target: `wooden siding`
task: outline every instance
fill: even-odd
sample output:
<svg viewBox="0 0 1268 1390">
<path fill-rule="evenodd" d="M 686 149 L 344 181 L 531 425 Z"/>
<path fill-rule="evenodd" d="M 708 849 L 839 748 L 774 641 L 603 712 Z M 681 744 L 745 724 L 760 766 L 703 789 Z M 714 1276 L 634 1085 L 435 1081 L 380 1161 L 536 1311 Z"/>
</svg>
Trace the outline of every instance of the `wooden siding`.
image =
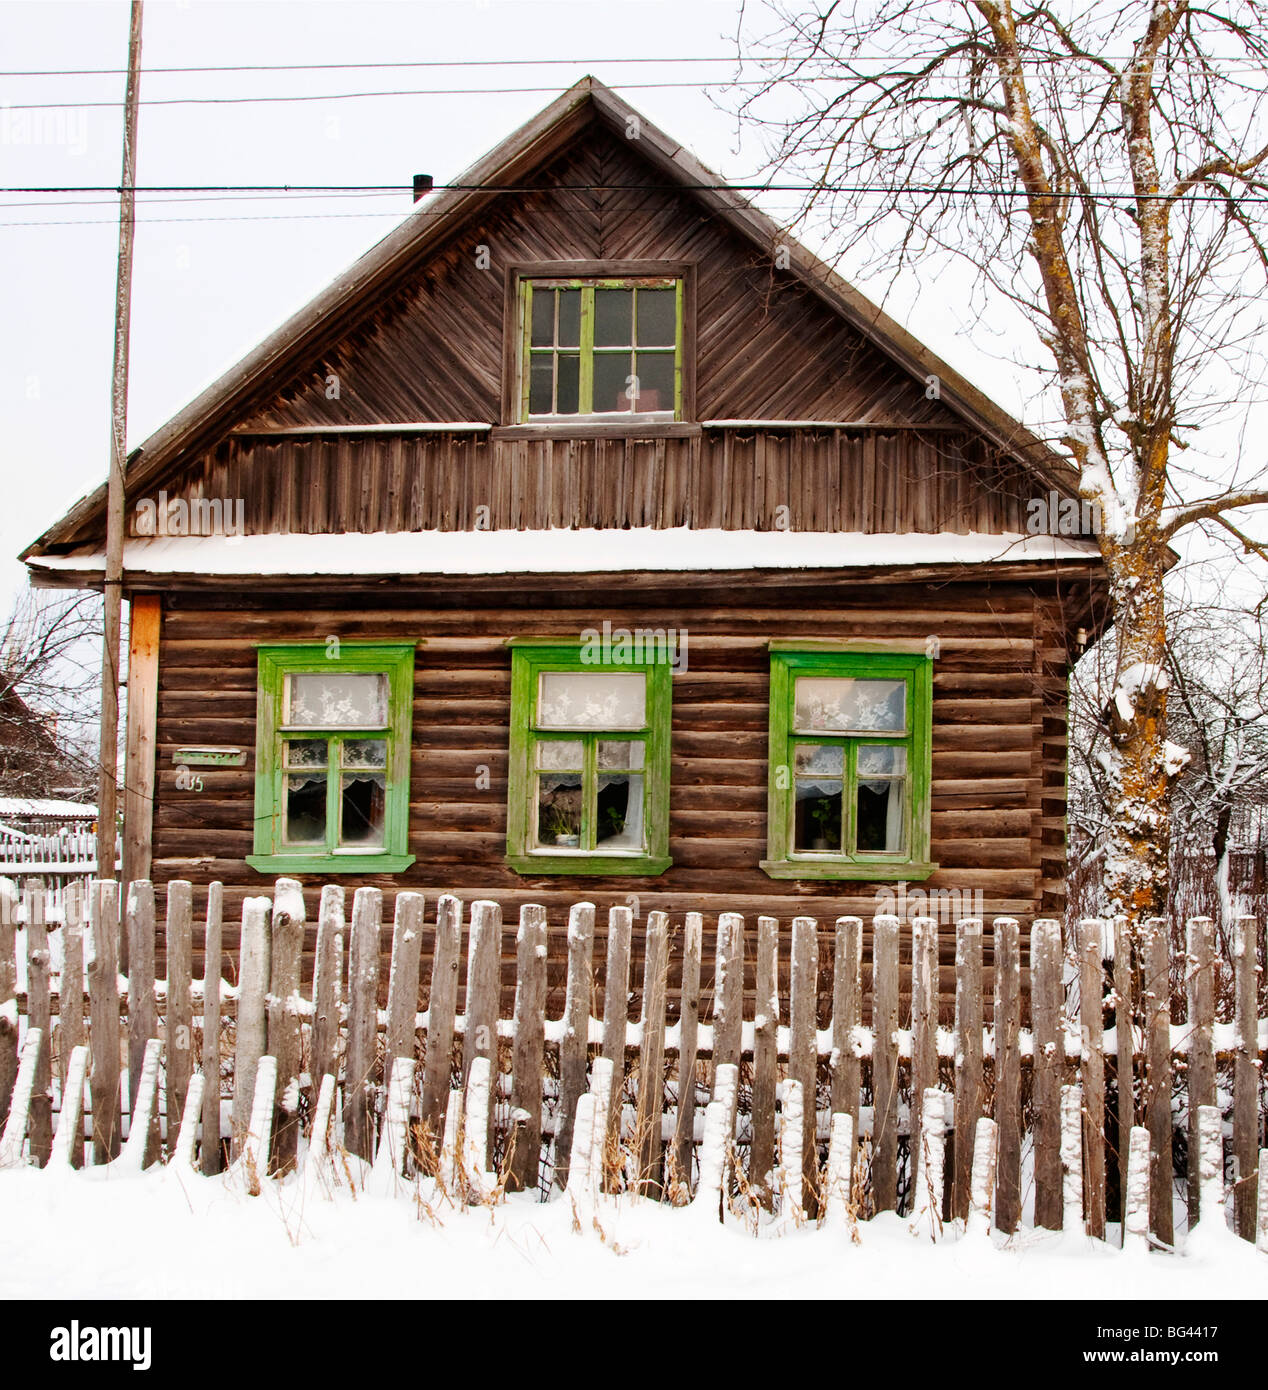
<svg viewBox="0 0 1268 1390">
<path fill-rule="evenodd" d="M 785 882 L 769 879 L 758 866 L 766 851 L 768 641 L 772 638 L 939 637 L 934 672 L 932 821 L 933 857 L 942 866 L 923 887 L 982 891 L 985 914 L 1008 913 L 1028 921 L 1045 903 L 1044 815 L 1053 815 L 1045 722 L 1064 702 L 1064 680 L 1042 646 L 1054 603 L 1051 586 L 945 584 L 754 590 L 739 609 L 726 594 L 699 585 L 676 592 L 592 591 L 581 609 L 575 595 L 544 588 L 492 595 L 312 595 L 305 599 L 242 595 L 166 596 L 161 650 L 153 877 L 225 881 L 228 912 L 270 883 L 242 862 L 251 849 L 257 643 L 329 637 L 417 641 L 409 846 L 418 861 L 403 874 L 367 880 L 391 894 L 402 888 L 497 899 L 512 916 L 523 902 L 544 902 L 559 928 L 567 904 L 585 897 L 605 910 L 636 895 L 638 910 L 774 912 L 785 919 L 804 912 L 828 921 L 850 911 L 869 920 L 877 908 L 874 884 Z M 688 670 L 673 681 L 671 868 L 658 878 L 522 877 L 504 865 L 511 635 L 575 635 L 607 617 L 615 625 L 688 629 Z M 251 751 L 245 768 L 202 770 L 203 791 L 177 791 L 171 753 L 187 743 L 244 745 Z M 315 889 L 319 874 L 300 876 Z"/>
</svg>

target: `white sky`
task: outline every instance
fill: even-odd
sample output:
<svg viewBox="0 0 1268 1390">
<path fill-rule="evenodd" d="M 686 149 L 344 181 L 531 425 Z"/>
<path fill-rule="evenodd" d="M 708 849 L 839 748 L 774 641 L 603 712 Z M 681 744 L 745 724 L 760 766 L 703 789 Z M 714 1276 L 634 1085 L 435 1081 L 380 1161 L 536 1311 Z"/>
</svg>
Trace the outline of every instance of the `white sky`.
<svg viewBox="0 0 1268 1390">
<path fill-rule="evenodd" d="M 729 77 L 730 63 L 660 65 L 621 62 L 632 57 L 734 58 L 736 0 L 402 0 L 398 3 L 149 0 L 145 14 L 142 99 L 430 88 L 480 88 L 479 93 L 243 105 L 141 106 L 138 184 L 407 184 L 416 171 L 450 179 L 587 71 L 606 82 L 726 178 L 748 179 L 761 161 L 751 136 L 741 148 L 733 120 L 696 83 Z M 118 201 L 104 192 L 92 206 L 32 195 L 0 195 L 0 323 L 0 474 L 5 484 L 0 519 L 0 607 L 25 580 L 16 553 L 106 475 Z M 176 203 L 142 199 L 134 269 L 129 448 L 140 442 L 395 224 L 411 205 L 405 192 L 391 196 Z M 0 185 L 115 185 L 120 178 L 121 108 L 22 112 L 23 102 L 121 102 L 121 76 L 0 77 Z M 935 283 L 901 285 L 885 307 L 1013 412 L 1027 415 L 1022 374 L 998 362 L 1033 342 L 1001 307 L 998 323 L 964 322 L 965 288 L 945 272 Z M 0 68 L 122 68 L 126 63 L 128 4 L 0 0 Z M 525 59 L 566 58 L 550 65 L 296 73 L 161 74 L 155 68 L 190 65 Z M 792 211 L 790 194 L 762 203 L 775 216 Z"/>
</svg>

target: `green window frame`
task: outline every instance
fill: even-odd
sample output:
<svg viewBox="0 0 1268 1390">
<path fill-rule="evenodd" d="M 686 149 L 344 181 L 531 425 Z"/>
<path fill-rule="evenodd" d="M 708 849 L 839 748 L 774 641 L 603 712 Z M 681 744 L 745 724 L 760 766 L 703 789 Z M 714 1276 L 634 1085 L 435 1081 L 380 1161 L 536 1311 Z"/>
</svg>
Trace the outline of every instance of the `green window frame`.
<svg viewBox="0 0 1268 1390">
<path fill-rule="evenodd" d="M 259 646 L 258 661 L 254 850 L 246 862 L 259 872 L 396 873 L 413 864 L 415 856 L 407 852 L 414 653 L 413 645 L 342 641 Z M 381 710 L 371 708 L 362 722 L 317 717 L 293 706 L 293 677 L 328 676 L 380 676 L 385 681 Z M 292 833 L 288 823 L 290 777 L 317 808 L 320 794 L 312 789 L 325 775 L 325 802 L 319 814 L 309 810 L 319 828 L 312 834 Z M 382 833 L 366 844 L 344 824 L 349 816 L 364 814 L 357 797 L 368 796 L 372 807 L 377 786 L 382 785 Z"/>
<path fill-rule="evenodd" d="M 784 879 L 922 880 L 939 867 L 930 861 L 930 806 L 932 714 L 932 660 L 922 652 L 771 643 L 769 726 L 768 857 L 761 866 L 770 877 Z M 870 697 L 872 713 L 847 720 L 843 703 L 815 717 L 815 685 L 802 686 L 805 706 L 798 706 L 798 682 L 877 682 L 871 689 L 859 686 L 856 713 Z M 897 840 L 893 846 L 874 843 L 879 838 Z"/>
<path fill-rule="evenodd" d="M 682 418 L 683 385 L 684 285 L 682 277 L 665 275 L 615 278 L 524 278 L 519 281 L 520 308 L 518 418 L 521 423 L 596 420 L 678 421 Z M 628 341 L 606 342 L 604 306 L 598 297 L 605 291 L 632 292 Z M 673 292 L 672 343 L 662 307 L 660 330 L 645 329 L 640 306 L 642 294 Z M 657 405 L 639 409 L 640 385 L 650 371 L 663 378 L 663 362 L 672 362 L 672 404 L 665 403 L 657 386 Z M 627 409 L 596 408 L 596 391 L 610 390 L 613 371 L 623 385 L 618 388 L 631 403 Z M 541 393 L 549 394 L 549 409 L 541 409 Z M 644 332 L 656 341 L 639 342 Z M 535 388 L 540 396 L 535 405 L 532 399 Z"/>
<path fill-rule="evenodd" d="M 524 875 L 658 875 L 671 865 L 668 843 L 672 669 L 668 661 L 605 660 L 592 649 L 600 644 L 512 638 L 511 720 L 508 789 L 507 864 Z M 615 721 L 612 727 L 544 719 L 542 677 L 573 674 L 644 675 L 642 720 Z M 545 803 L 547 778 L 563 784 L 576 780 L 570 818 Z M 637 835 L 639 843 L 605 851 L 600 833 L 605 824 L 620 834 Z M 641 831 L 627 829 L 633 784 L 641 776 Z M 603 793 L 625 781 L 625 817 L 611 803 L 602 807 Z M 559 814 L 563 844 L 545 842 L 551 814 Z"/>
</svg>

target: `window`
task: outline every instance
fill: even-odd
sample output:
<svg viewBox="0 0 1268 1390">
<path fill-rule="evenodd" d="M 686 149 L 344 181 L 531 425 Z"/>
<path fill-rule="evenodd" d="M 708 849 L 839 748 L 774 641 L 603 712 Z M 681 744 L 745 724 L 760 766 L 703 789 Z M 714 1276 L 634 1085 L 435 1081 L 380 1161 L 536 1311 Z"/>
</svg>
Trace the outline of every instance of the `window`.
<svg viewBox="0 0 1268 1390">
<path fill-rule="evenodd" d="M 521 281 L 521 371 L 519 417 L 523 422 L 581 418 L 671 420 L 682 418 L 683 281 L 675 276 L 614 279 L 525 279 Z"/>
<path fill-rule="evenodd" d="M 658 874 L 668 867 L 668 811 L 671 667 L 668 662 L 603 662 L 582 644 L 513 642 L 512 695 L 508 827 L 508 862 L 521 873 Z"/>
<path fill-rule="evenodd" d="M 407 849 L 410 736 L 414 647 L 343 642 L 332 657 L 326 644 L 260 647 L 259 651 L 254 853 L 246 862 L 260 871 L 396 872 L 414 862 Z"/>
<path fill-rule="evenodd" d="M 864 879 L 919 879 L 931 875 L 929 821 L 932 665 L 924 652 L 852 650 L 847 646 L 772 643 L 769 729 L 768 858 L 761 867 L 775 878 Z"/>
</svg>

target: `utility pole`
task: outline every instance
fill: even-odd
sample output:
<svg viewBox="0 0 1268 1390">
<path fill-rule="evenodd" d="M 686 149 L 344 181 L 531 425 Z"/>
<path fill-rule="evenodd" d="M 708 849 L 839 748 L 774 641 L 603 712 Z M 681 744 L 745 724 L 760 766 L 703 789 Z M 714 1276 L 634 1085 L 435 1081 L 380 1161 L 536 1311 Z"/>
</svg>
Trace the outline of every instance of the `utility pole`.
<svg viewBox="0 0 1268 1390">
<path fill-rule="evenodd" d="M 137 128 L 142 32 L 142 0 L 132 0 L 122 166 L 112 394 L 112 426 L 107 498 L 107 533 L 104 584 L 104 612 L 97 835 L 97 877 L 115 877 L 121 607 L 125 513 L 124 468 L 125 463 L 131 284 L 133 252 Z"/>
</svg>

